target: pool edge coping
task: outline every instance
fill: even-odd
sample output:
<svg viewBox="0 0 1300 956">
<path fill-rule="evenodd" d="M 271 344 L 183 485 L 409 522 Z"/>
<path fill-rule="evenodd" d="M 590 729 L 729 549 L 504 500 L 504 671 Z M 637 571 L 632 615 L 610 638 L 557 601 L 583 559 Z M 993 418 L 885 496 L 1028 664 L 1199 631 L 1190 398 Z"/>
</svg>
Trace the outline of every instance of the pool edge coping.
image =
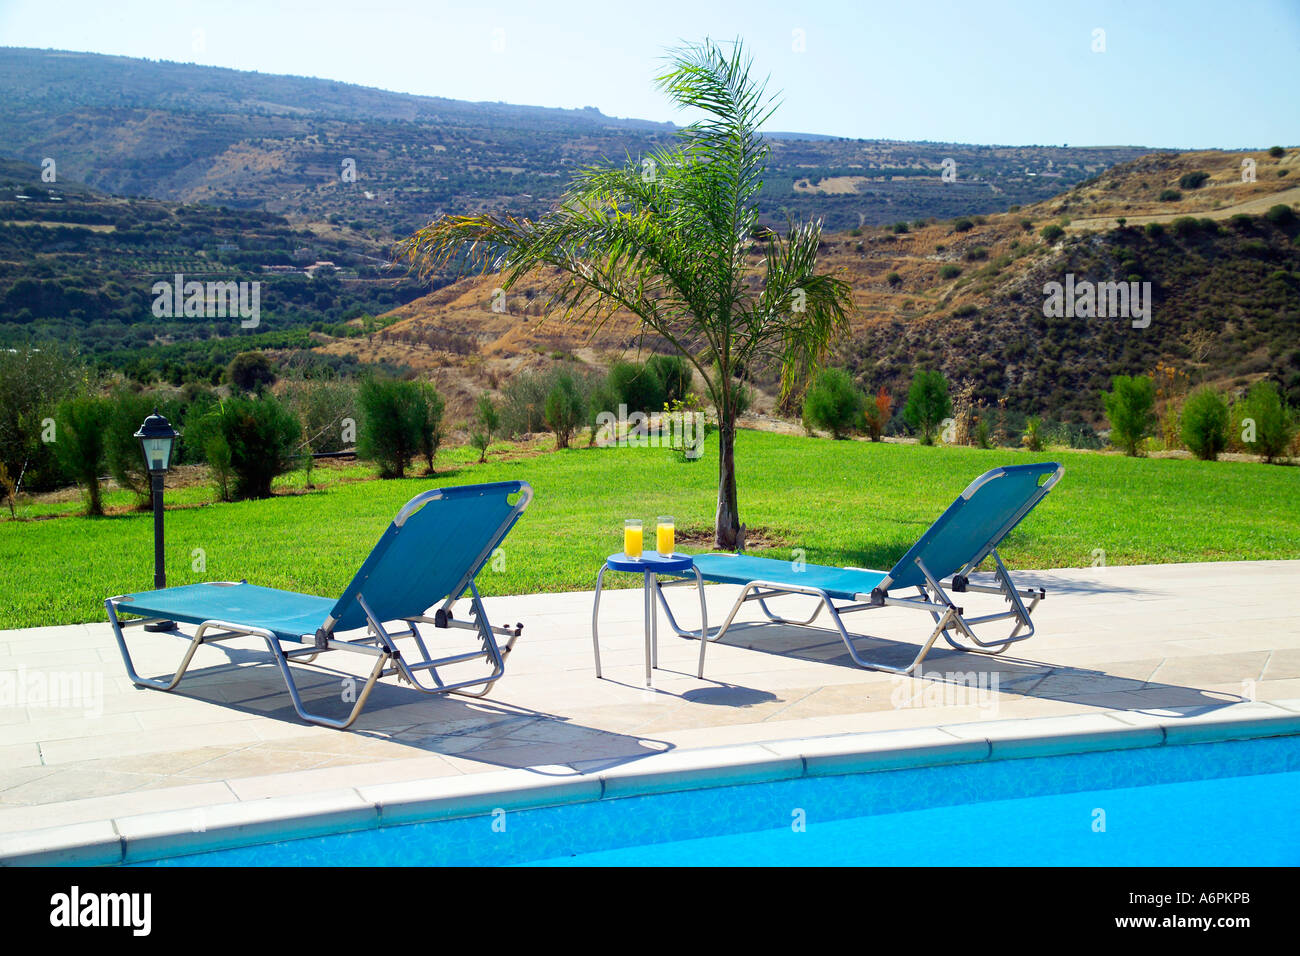
<svg viewBox="0 0 1300 956">
<path fill-rule="evenodd" d="M 0 834 L 0 865 L 109 865 L 138 862 L 262 843 L 272 834 L 279 840 L 657 793 L 840 774 L 887 771 L 939 765 L 1284 736 L 1300 735 L 1300 698 L 1219 706 L 1169 707 L 1164 714 L 1120 711 L 936 725 L 673 750 L 644 757 L 579 760 L 570 765 L 550 765 L 339 788 L 144 813 Z"/>
</svg>

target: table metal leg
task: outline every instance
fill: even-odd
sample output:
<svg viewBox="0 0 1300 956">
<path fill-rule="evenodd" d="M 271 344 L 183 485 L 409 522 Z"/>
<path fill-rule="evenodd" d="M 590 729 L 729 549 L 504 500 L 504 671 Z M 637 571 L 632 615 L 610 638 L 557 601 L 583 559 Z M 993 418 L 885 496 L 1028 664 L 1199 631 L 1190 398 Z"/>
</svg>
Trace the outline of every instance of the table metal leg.
<svg viewBox="0 0 1300 956">
<path fill-rule="evenodd" d="M 702 576 L 697 567 L 692 567 L 696 580 L 701 609 L 700 652 L 697 673 L 698 678 L 703 679 L 704 663 L 706 648 L 709 643 L 708 636 L 707 608 Z"/>
<path fill-rule="evenodd" d="M 645 661 L 646 669 L 645 686 L 649 688 L 652 684 L 652 669 L 655 665 L 654 634 L 657 615 L 653 600 L 653 585 L 654 575 L 646 570 L 643 587 L 645 612 L 644 626 L 645 632 Z"/>
<path fill-rule="evenodd" d="M 603 565 L 599 573 L 596 584 L 592 620 L 593 647 L 595 664 L 595 674 L 598 679 L 602 677 L 598 633 L 598 615 L 603 577 L 609 565 Z"/>
</svg>

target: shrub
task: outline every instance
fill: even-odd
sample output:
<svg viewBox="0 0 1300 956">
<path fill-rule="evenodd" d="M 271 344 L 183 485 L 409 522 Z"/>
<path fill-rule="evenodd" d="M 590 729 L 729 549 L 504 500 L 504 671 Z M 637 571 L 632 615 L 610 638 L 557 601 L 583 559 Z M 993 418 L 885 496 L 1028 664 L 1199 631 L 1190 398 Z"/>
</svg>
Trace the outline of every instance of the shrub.
<svg viewBox="0 0 1300 956">
<path fill-rule="evenodd" d="M 431 383 L 425 382 L 419 386 L 423 402 L 423 417 L 420 423 L 418 442 L 419 452 L 426 462 L 426 475 L 433 475 L 436 454 L 444 439 L 443 419 L 445 408 L 445 402 Z"/>
<path fill-rule="evenodd" d="M 546 427 L 545 416 L 545 403 L 554 381 L 554 373 L 526 370 L 509 378 L 503 385 L 500 410 L 501 434 L 511 437 L 544 431 Z"/>
<path fill-rule="evenodd" d="M 669 404 L 676 401 L 684 401 L 692 387 L 692 374 L 690 366 L 685 358 L 679 355 L 653 355 L 645 364 L 658 378 L 662 385 L 664 400 L 662 404 Z"/>
<path fill-rule="evenodd" d="M 835 439 L 841 439 L 857 425 L 863 413 L 864 396 L 847 371 L 836 368 L 827 368 L 818 373 L 804 398 L 804 418 L 812 426 L 830 432 Z"/>
<path fill-rule="evenodd" d="M 103 511 L 99 479 L 104 470 L 107 451 L 107 437 L 112 417 L 112 403 L 103 398 L 82 396 L 65 400 L 60 404 L 56 417 L 55 452 L 61 464 L 75 479 L 86 495 L 86 515 L 102 515 Z"/>
<path fill-rule="evenodd" d="M 886 277 L 886 282 L 892 287 L 896 288 L 901 285 L 903 280 L 899 273 L 895 271 L 890 271 Z"/>
<path fill-rule="evenodd" d="M 865 428 L 872 442 L 879 442 L 890 419 L 892 404 L 892 397 L 882 385 L 873 400 L 865 402 L 863 407 Z"/>
<path fill-rule="evenodd" d="M 1143 440 L 1151 431 L 1155 423 L 1154 406 L 1155 397 L 1153 380 L 1148 376 L 1128 376 L 1118 375 L 1111 378 L 1112 391 L 1103 395 L 1104 407 L 1112 429 L 1111 442 L 1131 456 L 1136 456 Z"/>
<path fill-rule="evenodd" d="M 1185 237 L 1195 234 L 1199 229 L 1199 222 L 1194 218 L 1189 216 L 1177 217 L 1172 221 L 1171 226 L 1173 230 L 1177 235 Z"/>
<path fill-rule="evenodd" d="M 966 303 L 954 309 L 951 314 L 955 317 L 962 318 L 977 315 L 979 310 L 977 306 L 970 303 Z"/>
<path fill-rule="evenodd" d="M 974 224 L 971 219 L 963 217 L 955 220 L 953 224 L 953 230 L 957 232 L 963 232 L 968 231 L 973 228 Z"/>
<path fill-rule="evenodd" d="M 907 223 L 903 221 L 900 221 L 893 224 L 892 229 L 893 233 L 898 234 L 905 234 L 909 232 L 909 227 Z"/>
<path fill-rule="evenodd" d="M 500 427 L 500 415 L 491 397 L 487 392 L 482 392 L 476 400 L 474 418 L 471 424 L 470 444 L 480 452 L 479 464 L 486 461 L 486 453 L 493 436 Z"/>
<path fill-rule="evenodd" d="M 1285 155 L 1285 149 L 1279 146 L 1272 146 L 1268 152 L 1269 156 L 1275 158 L 1280 158 Z"/>
<path fill-rule="evenodd" d="M 969 261 L 982 261 L 988 259 L 988 251 L 986 247 L 982 246 L 976 246 L 966 251 L 964 258 Z"/>
<path fill-rule="evenodd" d="M 1182 189 L 1193 190 L 1200 188 L 1210 178 L 1209 174 L 1203 171 L 1195 171 L 1183 175 L 1179 180 L 1179 184 Z"/>
<path fill-rule="evenodd" d="M 1226 447 L 1228 439 L 1229 417 L 1229 407 L 1225 398 L 1210 386 L 1201 386 L 1189 396 L 1182 408 L 1180 433 L 1183 444 L 1201 460 L 1215 460 Z"/>
<path fill-rule="evenodd" d="M 1064 229 L 1060 226 L 1056 224 L 1049 224 L 1041 229 L 1040 234 L 1044 240 L 1050 243 L 1054 243 L 1060 239 L 1064 234 Z"/>
<path fill-rule="evenodd" d="M 235 388 L 247 392 L 259 392 L 275 382 L 276 376 L 269 359 L 263 352 L 246 352 L 236 355 L 227 368 L 225 380 Z"/>
<path fill-rule="evenodd" d="M 1034 223 L 1030 218 L 1020 219 L 1019 224 L 1022 230 L 1026 232 L 1032 231 Z"/>
<path fill-rule="evenodd" d="M 1283 402 L 1277 387 L 1272 381 L 1263 380 L 1252 386 L 1240 406 L 1240 413 L 1236 416 L 1241 423 L 1243 444 L 1255 453 L 1261 455 L 1266 462 L 1272 462 L 1284 455 L 1295 433 L 1296 424 L 1293 416 Z"/>
<path fill-rule="evenodd" d="M 219 496 L 224 500 L 270 497 L 273 479 L 290 469 L 294 450 L 301 436 L 301 423 L 277 398 L 268 396 L 260 398 L 234 398 L 206 410 L 202 417 L 188 428 L 197 434 L 206 453 Z"/>
<path fill-rule="evenodd" d="M 283 398 L 303 424 L 305 444 L 309 452 L 328 453 L 341 451 L 355 442 L 355 419 L 357 415 L 357 387 L 354 382 L 339 380 L 305 380 L 291 383 L 284 391 Z M 350 420 L 354 428 L 348 429 L 346 420 Z"/>
<path fill-rule="evenodd" d="M 1264 217 L 1271 223 L 1279 227 L 1288 225 L 1295 220 L 1296 216 L 1290 206 L 1283 204 L 1276 204 L 1268 209 Z"/>
<path fill-rule="evenodd" d="M 910 427 L 921 433 L 921 442 L 926 445 L 932 444 L 935 430 L 941 421 L 950 414 L 951 408 L 947 381 L 941 371 L 918 370 L 915 374 L 909 390 L 907 402 L 903 412 L 904 419 Z"/>
<path fill-rule="evenodd" d="M 1029 417 L 1026 422 L 1026 426 L 1021 438 L 1022 445 L 1031 452 L 1040 452 L 1043 448 L 1043 441 L 1041 433 L 1041 420 L 1037 417 Z"/>
<path fill-rule="evenodd" d="M 583 397 L 576 381 L 571 373 L 564 371 L 557 376 L 545 404 L 545 416 L 547 423 L 556 436 L 556 444 L 558 449 L 568 448 L 573 434 L 580 427 L 586 416 Z"/>
<path fill-rule="evenodd" d="M 962 271 L 961 267 L 951 263 L 949 263 L 940 267 L 938 274 L 940 278 L 946 280 L 953 279 L 960 275 Z"/>
<path fill-rule="evenodd" d="M 153 410 L 153 403 L 144 395 L 123 389 L 113 394 L 110 399 L 111 411 L 105 449 L 108 471 L 122 488 L 131 491 L 137 498 L 137 508 L 151 508 L 151 480 L 145 464 L 140 442 L 134 435 Z"/>
<path fill-rule="evenodd" d="M 666 401 L 664 384 L 655 368 L 647 365 L 624 362 L 617 362 L 609 369 L 608 382 L 609 386 L 618 403 L 626 404 L 629 411 L 640 411 L 648 413 L 662 409 Z"/>
<path fill-rule="evenodd" d="M 1148 237 L 1157 239 L 1163 235 L 1165 230 L 1162 224 L 1157 222 L 1152 222 L 1145 225 L 1145 231 Z"/>
<path fill-rule="evenodd" d="M 1177 189 L 1168 188 L 1161 191 L 1158 196 L 1158 201 L 1165 202 L 1171 202 L 1181 200 L 1182 194 Z"/>
<path fill-rule="evenodd" d="M 372 377 L 364 381 L 358 391 L 357 400 L 361 417 L 358 456 L 378 463 L 380 478 L 403 478 L 407 467 L 420 445 L 421 433 L 427 417 L 426 401 L 418 383 L 387 378 Z"/>
</svg>

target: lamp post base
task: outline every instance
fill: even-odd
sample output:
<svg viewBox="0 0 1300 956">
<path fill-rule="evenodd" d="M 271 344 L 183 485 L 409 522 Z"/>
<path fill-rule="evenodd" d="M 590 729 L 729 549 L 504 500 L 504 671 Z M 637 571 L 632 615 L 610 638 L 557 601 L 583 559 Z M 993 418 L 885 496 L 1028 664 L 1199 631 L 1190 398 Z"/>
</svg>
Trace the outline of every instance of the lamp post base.
<svg viewBox="0 0 1300 956">
<path fill-rule="evenodd" d="M 168 620 L 161 620 L 159 621 L 152 621 L 148 622 L 143 625 L 143 630 L 150 632 L 166 632 L 174 630 L 177 628 L 176 622 Z"/>
</svg>

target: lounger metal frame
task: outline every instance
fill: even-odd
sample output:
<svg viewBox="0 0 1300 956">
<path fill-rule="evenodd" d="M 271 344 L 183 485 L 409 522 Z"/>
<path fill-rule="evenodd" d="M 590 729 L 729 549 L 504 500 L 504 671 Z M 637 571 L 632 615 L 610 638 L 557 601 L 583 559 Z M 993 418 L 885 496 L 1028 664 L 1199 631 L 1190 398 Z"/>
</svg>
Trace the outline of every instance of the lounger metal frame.
<svg viewBox="0 0 1300 956">
<path fill-rule="evenodd" d="M 916 563 L 927 581 L 927 586 L 917 586 L 917 597 L 894 597 L 879 593 L 855 595 L 853 602 L 839 605 L 824 589 L 781 582 L 756 580 L 744 585 L 723 624 L 701 642 L 697 676 L 703 679 L 704 663 L 708 644 L 721 639 L 729 630 L 741 606 L 756 601 L 769 622 L 792 626 L 810 626 L 826 610 L 851 658 L 857 666 L 895 674 L 910 675 L 917 671 L 940 635 L 956 650 L 994 655 L 1003 653 L 1012 644 L 1033 637 L 1032 612 L 1047 595 L 1043 588 L 1021 588 L 1014 583 L 1000 557 L 994 549 L 997 586 L 979 585 L 965 580 L 969 567 L 954 576 L 946 590 L 918 558 Z M 904 607 L 928 611 L 936 625 L 909 665 L 901 667 L 864 659 L 859 653 L 842 619 L 848 613 L 878 609 L 884 607 Z M 1001 595 L 1011 607 L 1006 611 L 971 617 L 949 596 L 948 589 L 957 592 L 976 592 Z M 813 613 L 803 620 L 792 620 L 774 613 L 766 604 L 769 599 L 794 595 L 818 598 Z M 1005 638 L 983 641 L 975 633 L 973 628 L 999 620 L 1014 620 L 1014 628 Z M 677 622 L 662 590 L 663 585 L 656 581 L 654 590 L 674 631 L 683 638 L 698 638 L 699 631 L 684 630 Z M 963 645 L 953 636 L 954 630 L 976 646 Z"/>
<path fill-rule="evenodd" d="M 918 670 L 940 635 L 957 651 L 995 655 L 1005 652 L 1010 645 L 1034 636 L 1031 613 L 1046 596 L 1045 589 L 1017 586 L 994 546 L 1034 507 L 1061 478 L 1064 468 L 1058 467 L 1038 489 L 964 566 L 952 574 L 946 589 L 918 556 L 913 560 L 927 583 L 916 586 L 917 597 L 893 597 L 887 592 L 892 580 L 892 570 L 870 594 L 855 594 L 852 603 L 838 605 L 826 591 L 815 586 L 759 580 L 746 583 L 722 626 L 701 642 L 697 675 L 702 679 L 707 644 L 723 638 L 743 604 L 756 600 L 769 622 L 794 626 L 810 626 L 825 608 L 854 663 L 860 667 L 909 676 Z M 884 607 L 904 607 L 928 611 L 936 625 L 909 665 L 900 667 L 862 658 L 842 620 L 844 614 Z M 971 617 L 948 594 L 949 589 L 955 593 L 974 592 L 1001 595 L 1010 610 Z M 790 620 L 773 613 L 766 602 L 774 597 L 800 595 L 818 598 L 812 614 L 802 621 Z M 973 628 L 1001 620 L 1012 620 L 1015 624 L 1007 637 L 986 641 L 976 635 Z M 996 586 L 972 584 L 967 576 L 989 556 L 994 560 Z M 658 581 L 653 586 L 671 627 L 680 637 L 693 638 L 696 633 L 682 629 L 676 622 Z M 981 486 L 1001 476 L 1000 468 L 976 478 L 960 495 L 969 501 Z M 969 641 L 970 645 L 959 642 L 952 631 Z"/>
<path fill-rule="evenodd" d="M 421 615 L 398 619 L 406 628 L 395 632 L 387 630 L 360 592 L 355 597 L 368 622 L 363 636 L 343 640 L 332 633 L 334 617 L 313 635 L 303 635 L 306 646 L 284 649 L 281 638 L 269 629 L 208 619 L 197 625 L 193 635 L 185 634 L 177 624 L 174 630 L 190 642 L 177 670 L 170 678 L 148 679 L 136 673 L 123 633 L 125 629 L 164 619 L 143 617 L 122 623 L 117 616 L 117 605 L 132 595 L 119 595 L 106 599 L 105 607 L 129 677 L 138 686 L 170 691 L 179 684 L 200 645 L 249 636 L 263 639 L 286 684 L 296 713 L 307 722 L 335 729 L 348 729 L 361 713 L 378 679 L 396 674 L 399 680 L 426 694 L 452 693 L 482 698 L 503 674 L 505 661 L 522 631 L 522 625 L 494 626 L 489 623 L 473 578 L 532 498 L 532 488 L 523 482 L 519 498 L 507 521 L 467 572 L 451 596 L 445 599 L 433 616 Z M 304 705 L 288 662 L 308 664 L 357 681 L 357 676 L 313 663 L 322 652 L 342 650 L 371 656 L 376 660 L 347 717 L 341 720 L 309 712 Z M 417 625 L 474 630 L 483 644 L 482 650 L 433 658 Z M 439 668 L 480 658 L 492 664 L 489 674 L 447 683 L 438 675 Z M 398 527 L 423 504 L 441 496 L 441 489 L 434 489 L 411 500 L 393 521 Z M 472 621 L 456 619 L 452 612 L 453 606 L 469 590 Z M 422 656 L 409 663 L 397 644 L 397 640 L 413 638 Z M 416 677 L 418 671 L 427 671 L 433 684 L 426 686 Z M 214 583 L 221 586 L 246 585 L 247 581 Z M 507 638 L 504 646 L 497 644 L 497 634 Z"/>
</svg>

